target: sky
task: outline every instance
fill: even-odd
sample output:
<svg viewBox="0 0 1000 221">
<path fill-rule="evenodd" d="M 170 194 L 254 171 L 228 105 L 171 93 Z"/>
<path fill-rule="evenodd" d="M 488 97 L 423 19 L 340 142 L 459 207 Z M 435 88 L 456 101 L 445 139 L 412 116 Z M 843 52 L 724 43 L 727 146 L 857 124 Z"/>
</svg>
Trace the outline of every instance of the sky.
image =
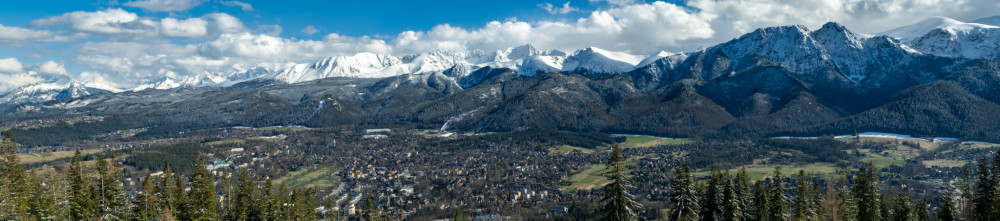
<svg viewBox="0 0 1000 221">
<path fill-rule="evenodd" d="M 873 34 L 936 16 L 948 17 L 964 21 L 1000 14 L 1000 1 L 990 0 L 680 0 L 658 1 L 620 0 L 532 1 L 525 0 L 439 1 L 391 1 L 387 0 L 339 1 L 137 0 L 100 1 L 53 0 L 7 2 L 0 10 L 0 92 L 58 76 L 124 88 L 168 78 L 182 78 L 212 72 L 222 72 L 264 64 L 312 61 L 323 57 L 351 55 L 362 52 L 384 53 L 398 56 L 442 50 L 481 50 L 490 51 L 528 44 L 544 50 L 555 49 L 570 52 L 590 46 L 642 55 L 650 55 L 660 51 L 679 52 L 691 51 L 727 41 L 758 28 L 773 26 L 800 25 L 815 29 L 827 22 L 837 22 L 856 32 Z"/>
</svg>

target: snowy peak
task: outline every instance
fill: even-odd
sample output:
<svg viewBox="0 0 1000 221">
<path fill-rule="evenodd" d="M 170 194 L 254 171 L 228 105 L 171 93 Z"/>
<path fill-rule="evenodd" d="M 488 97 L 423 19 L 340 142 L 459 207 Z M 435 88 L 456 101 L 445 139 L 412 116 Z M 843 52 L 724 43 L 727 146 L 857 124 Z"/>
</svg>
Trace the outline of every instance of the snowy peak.
<svg viewBox="0 0 1000 221">
<path fill-rule="evenodd" d="M 399 58 L 390 55 L 369 53 L 361 53 L 350 56 L 345 56 L 324 58 L 309 64 L 298 64 L 276 71 L 270 78 L 290 83 L 307 81 L 333 77 L 363 77 L 367 76 L 378 77 L 392 76 L 396 73 L 379 73 L 391 66 L 403 63 Z"/>
<path fill-rule="evenodd" d="M 56 78 L 32 84 L 22 86 L 5 94 L 0 97 L 0 104 L 11 104 L 40 103 L 53 100 L 61 100 L 77 98 L 96 94 L 120 92 L 120 90 L 109 86 L 94 82 L 80 82 L 65 76 L 61 76 Z"/>
<path fill-rule="evenodd" d="M 590 47 L 585 49 L 580 50 L 569 56 L 564 61 L 561 69 L 568 72 L 577 71 L 585 71 L 593 73 L 600 73 L 604 74 L 625 72 L 634 69 L 636 65 L 642 61 L 643 57 L 621 52 L 614 52 L 594 47 Z"/>
<path fill-rule="evenodd" d="M 935 17 L 926 19 L 911 25 L 901 27 L 881 33 L 898 39 L 905 44 L 922 53 L 945 57 L 960 57 L 976 59 L 995 59 L 1000 58 L 1000 27 L 996 26 L 978 23 L 967 23 L 944 17 Z M 996 16 L 977 20 L 977 21 L 989 23 L 997 20 Z"/>
<path fill-rule="evenodd" d="M 996 26 L 1000 26 L 1000 16 L 991 16 L 993 17 L 988 17 L 977 19 L 972 21 L 972 23 L 976 23 L 980 24 Z"/>
</svg>

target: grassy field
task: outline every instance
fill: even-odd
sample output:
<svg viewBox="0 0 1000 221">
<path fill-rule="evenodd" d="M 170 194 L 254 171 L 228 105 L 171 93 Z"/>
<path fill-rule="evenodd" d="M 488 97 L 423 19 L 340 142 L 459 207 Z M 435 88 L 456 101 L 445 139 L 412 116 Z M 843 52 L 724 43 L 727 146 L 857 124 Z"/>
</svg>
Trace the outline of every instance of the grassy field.
<svg viewBox="0 0 1000 221">
<path fill-rule="evenodd" d="M 935 166 L 949 168 L 958 167 L 962 167 L 969 163 L 968 161 L 954 160 L 943 160 L 940 159 L 936 160 L 926 160 L 921 162 L 928 168 Z"/>
<path fill-rule="evenodd" d="M 55 152 L 35 153 L 19 154 L 21 159 L 22 163 L 36 163 L 47 162 L 66 158 L 70 158 L 74 156 L 75 151 L 59 151 Z M 104 150 L 96 149 L 90 149 L 86 150 L 81 150 L 81 154 L 85 155 L 89 154 L 98 153 Z"/>
<path fill-rule="evenodd" d="M 573 151 L 574 150 L 578 150 L 586 154 L 594 153 L 596 151 L 595 150 L 566 145 L 563 145 L 558 147 L 552 148 L 549 149 L 549 154 L 552 155 L 556 155 L 567 154 Z"/>
<path fill-rule="evenodd" d="M 625 142 L 621 144 L 621 147 L 626 148 L 634 148 L 651 147 L 665 145 L 675 145 L 688 143 L 691 141 L 688 139 L 675 139 L 661 138 L 641 136 L 627 136 Z"/>
<path fill-rule="evenodd" d="M 563 188 L 564 191 L 581 190 L 586 190 L 601 187 L 611 182 L 604 176 L 604 172 L 606 168 L 606 164 L 594 164 L 587 169 L 577 174 L 572 176 L 569 180 L 572 184 L 569 186 Z"/>
<path fill-rule="evenodd" d="M 774 171 L 777 166 L 781 166 L 781 172 L 783 176 L 788 177 L 795 175 L 801 170 L 803 170 L 809 175 L 815 175 L 828 176 L 836 174 L 837 167 L 833 164 L 829 163 L 812 163 L 814 164 L 800 165 L 765 165 L 755 164 L 746 166 L 746 170 L 748 175 L 751 180 L 761 180 L 767 177 L 773 176 Z M 710 170 L 700 170 L 692 173 L 697 178 L 705 177 L 709 176 Z M 729 169 L 729 173 L 734 176 L 738 173 L 739 169 Z"/>
<path fill-rule="evenodd" d="M 327 166 L 321 166 L 317 165 L 315 166 L 300 168 L 298 171 L 290 172 L 286 175 L 274 180 L 279 184 L 284 184 L 290 188 L 326 188 L 336 185 L 337 181 L 333 180 L 330 175 L 340 170 Z"/>
<path fill-rule="evenodd" d="M 205 145 L 209 146 L 213 146 L 226 145 L 233 144 L 238 145 L 247 143 L 246 142 L 246 140 L 232 139 L 228 140 L 224 140 L 216 141 L 205 143 Z"/>
</svg>

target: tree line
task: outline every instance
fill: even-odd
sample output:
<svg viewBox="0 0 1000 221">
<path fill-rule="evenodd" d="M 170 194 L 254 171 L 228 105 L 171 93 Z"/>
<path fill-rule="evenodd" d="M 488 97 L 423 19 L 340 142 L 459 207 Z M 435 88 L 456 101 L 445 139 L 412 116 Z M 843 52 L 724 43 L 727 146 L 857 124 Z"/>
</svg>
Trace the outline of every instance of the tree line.
<svg viewBox="0 0 1000 221">
<path fill-rule="evenodd" d="M 154 177 L 148 175 L 143 179 L 140 190 L 130 193 L 125 189 L 123 169 L 113 155 L 102 155 L 94 162 L 84 161 L 84 157 L 77 150 L 68 167 L 54 171 L 36 172 L 27 170 L 20 162 L 16 143 L 9 133 L 5 133 L 0 145 L 0 152 L 3 162 L 0 166 L 0 220 L 225 220 L 319 220 L 320 214 L 315 210 L 317 203 L 310 190 L 297 189 L 289 190 L 282 185 L 277 188 L 269 178 L 261 185 L 251 179 L 249 172 L 245 168 L 240 171 L 237 179 L 217 179 L 206 167 L 208 163 L 203 156 L 194 167 L 192 174 L 188 176 L 172 172 L 169 164 L 164 165 L 163 175 Z"/>
</svg>

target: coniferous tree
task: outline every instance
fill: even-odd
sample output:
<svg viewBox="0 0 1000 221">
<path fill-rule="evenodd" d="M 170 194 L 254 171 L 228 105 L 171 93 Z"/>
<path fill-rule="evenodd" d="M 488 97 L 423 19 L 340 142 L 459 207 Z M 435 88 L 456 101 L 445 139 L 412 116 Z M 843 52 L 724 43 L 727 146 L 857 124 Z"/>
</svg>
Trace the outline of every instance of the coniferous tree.
<svg viewBox="0 0 1000 221">
<path fill-rule="evenodd" d="M 699 216 L 700 216 L 702 220 L 720 220 L 723 214 L 722 203 L 724 184 L 724 180 L 725 178 L 721 171 L 719 171 L 713 168 L 710 173 L 710 178 L 705 187 L 700 201 L 701 203 Z"/>
<path fill-rule="evenodd" d="M 44 180 L 34 176 L 30 181 L 30 192 L 27 204 L 29 208 L 28 214 L 32 219 L 39 220 L 52 220 L 57 217 L 56 198 L 53 196 L 56 191 L 48 179 Z"/>
<path fill-rule="evenodd" d="M 753 220 L 767 220 L 768 209 L 769 201 L 768 203 L 767 187 L 764 182 L 758 182 L 754 184 L 753 193 L 753 201 L 755 206 L 748 210 L 748 216 Z"/>
<path fill-rule="evenodd" d="M 468 220 L 462 213 L 460 209 L 457 209 L 452 219 L 452 221 L 468 221 Z"/>
<path fill-rule="evenodd" d="M 88 220 L 95 216 L 92 209 L 94 205 L 91 194 L 89 180 L 84 172 L 83 163 L 83 158 L 80 151 L 78 149 L 72 158 L 69 172 L 70 194 L 70 220 Z"/>
<path fill-rule="evenodd" d="M 727 178 L 724 182 L 723 201 L 722 208 L 723 206 L 723 213 L 721 219 L 725 221 L 742 221 L 744 217 L 743 207 L 741 207 L 741 201 L 732 180 Z"/>
<path fill-rule="evenodd" d="M 206 220 L 218 220 L 217 202 L 214 179 L 206 167 L 208 163 L 204 156 L 199 159 L 199 163 L 195 166 L 193 174 L 191 178 L 191 189 L 188 193 L 186 206 L 184 219 L 197 221 Z"/>
<path fill-rule="evenodd" d="M 261 204 L 262 209 L 261 214 L 263 220 L 279 220 L 280 206 L 280 202 L 277 198 L 281 194 L 277 194 L 271 179 L 266 179 L 265 184 L 257 201 Z"/>
<path fill-rule="evenodd" d="M 143 220 L 155 220 L 160 213 L 157 205 L 159 205 L 158 200 L 155 194 L 154 185 L 151 177 L 147 175 L 143 180 L 142 184 L 141 189 L 136 198 L 136 202 L 137 204 L 135 208 L 136 219 Z"/>
<path fill-rule="evenodd" d="M 975 220 L 985 221 L 990 220 L 1000 220 L 1000 211 L 997 211 L 998 203 L 996 200 L 998 196 L 997 191 L 997 176 L 993 168 L 987 158 L 982 158 L 978 164 L 979 176 L 975 186 L 975 192 L 973 198 L 973 207 L 972 218 Z"/>
<path fill-rule="evenodd" d="M 671 186 L 672 189 L 671 194 L 672 208 L 670 216 L 670 220 L 681 221 L 689 221 L 698 220 L 698 198 L 695 183 L 688 167 L 684 166 L 675 169 L 674 176 Z"/>
<path fill-rule="evenodd" d="M 751 185 L 750 180 L 745 167 L 741 167 L 737 174 L 736 178 L 735 187 L 735 192 L 737 200 L 739 200 L 739 205 L 743 213 L 742 216 L 743 220 L 747 221 L 751 220 L 751 216 L 749 215 L 749 211 L 753 206 Z"/>
<path fill-rule="evenodd" d="M 967 166 L 963 167 L 957 182 L 957 188 L 960 192 L 958 203 L 957 205 L 958 211 L 962 219 L 971 220 L 971 213 L 972 209 L 971 202 L 973 198 L 972 174 L 969 168 L 968 164 Z"/>
<path fill-rule="evenodd" d="M 0 154 L 4 163 L 0 167 L 0 219 L 13 220 L 27 220 L 29 208 L 28 203 L 29 199 L 29 178 L 28 174 L 21 163 L 17 146 L 10 131 L 6 131 L 0 141 Z"/>
<path fill-rule="evenodd" d="M 891 221 L 906 221 L 917 220 L 915 208 L 913 207 L 913 203 L 910 199 L 909 194 L 902 192 L 895 196 L 894 202 L 891 206 L 889 217 Z"/>
<path fill-rule="evenodd" d="M 882 203 L 880 199 L 880 194 L 878 190 L 877 178 L 873 167 L 872 167 L 870 163 L 868 167 L 861 167 L 859 169 L 855 185 L 851 188 L 852 197 L 856 204 L 856 219 L 859 221 L 872 221 L 881 220 L 883 217 L 880 210 Z"/>
<path fill-rule="evenodd" d="M 804 171 L 800 170 L 796 178 L 795 193 L 795 197 L 792 202 L 792 208 L 793 215 L 792 220 L 810 220 L 815 218 L 816 214 L 815 208 L 812 207 L 814 194 L 810 184 L 807 179 L 808 179 Z"/>
<path fill-rule="evenodd" d="M 956 221 L 960 220 L 960 216 L 957 212 L 957 209 L 954 202 L 954 192 L 950 189 L 942 194 L 939 199 L 940 204 L 938 214 L 937 212 L 937 217 L 939 221 Z"/>
<path fill-rule="evenodd" d="M 629 186 L 626 175 L 627 171 L 624 160 L 621 153 L 620 147 L 614 146 L 607 165 L 607 173 L 610 177 L 611 182 L 604 187 L 604 193 L 605 195 L 603 199 L 606 203 L 603 209 L 603 216 L 600 220 L 617 221 L 621 221 L 638 220 L 638 214 L 635 212 L 640 209 L 641 205 L 635 201 L 629 191 Z"/>
<path fill-rule="evenodd" d="M 844 213 L 843 215 L 844 207 L 844 202 L 833 183 L 834 182 L 826 182 L 825 194 L 819 204 L 819 215 L 818 213 L 819 220 L 830 221 L 834 221 L 845 220 Z"/>
<path fill-rule="evenodd" d="M 174 183 L 174 174 L 169 164 L 164 162 L 164 167 L 162 176 L 158 180 L 155 191 L 156 191 L 155 195 L 157 199 L 157 206 L 161 211 L 168 208 L 172 211 L 178 211 L 176 206 L 180 204 L 177 203 L 177 190 L 175 189 L 176 185 Z"/>
<path fill-rule="evenodd" d="M 788 200 L 785 194 L 785 190 L 780 171 L 781 167 L 776 167 L 774 173 L 772 180 L 767 189 L 768 193 L 767 194 L 768 209 L 766 217 L 768 221 L 782 221 L 789 220 L 789 215 Z"/>
<path fill-rule="evenodd" d="M 239 180 L 234 193 L 227 201 L 231 201 L 227 207 L 230 211 L 227 212 L 228 215 L 227 220 L 237 220 L 241 221 L 250 220 L 255 220 L 260 219 L 261 215 L 258 208 L 257 197 L 258 197 L 257 188 L 253 181 L 250 178 L 249 172 L 245 167 L 240 170 Z"/>
</svg>

